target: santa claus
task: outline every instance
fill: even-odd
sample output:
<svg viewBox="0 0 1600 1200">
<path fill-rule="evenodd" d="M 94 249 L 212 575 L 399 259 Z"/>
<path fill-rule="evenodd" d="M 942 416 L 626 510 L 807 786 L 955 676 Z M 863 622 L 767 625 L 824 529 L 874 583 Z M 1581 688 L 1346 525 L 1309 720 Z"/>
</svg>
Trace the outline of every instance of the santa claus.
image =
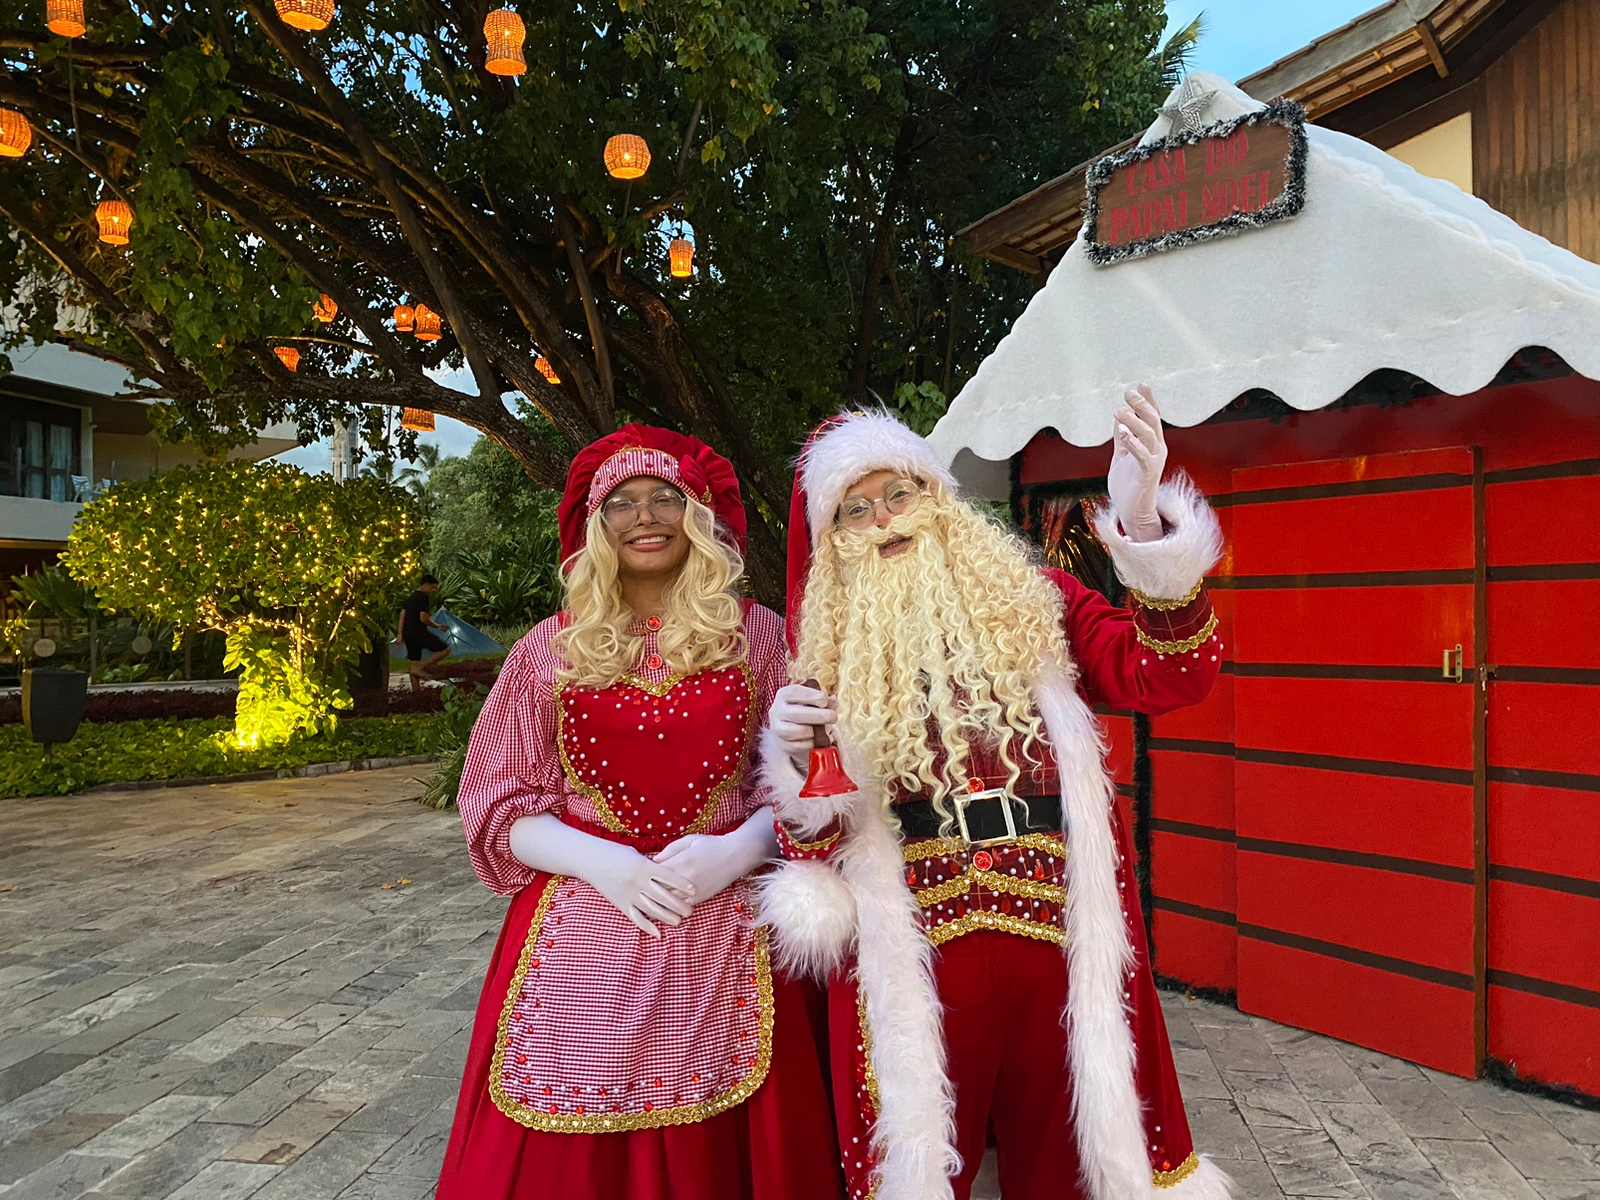
<svg viewBox="0 0 1600 1200">
<path fill-rule="evenodd" d="M 836 1114 L 851 1200 L 966 1200 L 991 1136 L 1004 1200 L 1225 1199 L 1232 1187 L 1218 1167 L 1195 1153 L 1148 961 L 1130 841 L 1118 817 L 1092 703 L 1157 714 L 1202 700 L 1217 677 L 1220 646 L 1203 576 L 1220 555 L 1221 532 L 1210 507 L 1183 476 L 1161 483 L 1166 451 L 1158 409 L 1143 388 L 1117 414 L 1108 507 L 1096 526 L 1130 598 L 1120 609 L 1064 572 L 1039 568 L 1023 542 L 959 495 L 956 481 L 925 440 L 885 413 L 851 413 L 819 427 L 800 456 L 791 515 L 789 626 L 796 680 L 777 694 L 763 748 L 766 787 L 775 804 L 785 864 L 763 882 L 762 913 L 783 964 L 827 979 Z M 814 727 L 830 728 L 858 790 L 832 798 L 802 798 Z"/>
</svg>

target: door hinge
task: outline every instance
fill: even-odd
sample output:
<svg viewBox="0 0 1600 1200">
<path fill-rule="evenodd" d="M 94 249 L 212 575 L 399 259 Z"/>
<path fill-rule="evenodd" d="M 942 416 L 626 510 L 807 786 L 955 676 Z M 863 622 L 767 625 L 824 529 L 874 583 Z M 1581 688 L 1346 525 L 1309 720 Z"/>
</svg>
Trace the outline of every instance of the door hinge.
<svg viewBox="0 0 1600 1200">
<path fill-rule="evenodd" d="M 1443 663 L 1442 676 L 1445 681 L 1462 682 L 1464 677 L 1464 650 L 1462 644 L 1457 644 L 1453 649 L 1447 648 L 1443 650 Z"/>
</svg>

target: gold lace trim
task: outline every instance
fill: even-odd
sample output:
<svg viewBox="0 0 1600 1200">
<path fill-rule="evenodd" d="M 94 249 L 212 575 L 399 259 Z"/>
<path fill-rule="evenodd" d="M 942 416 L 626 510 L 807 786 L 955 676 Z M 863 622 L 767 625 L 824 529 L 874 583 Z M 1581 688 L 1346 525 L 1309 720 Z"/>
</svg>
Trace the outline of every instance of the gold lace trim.
<svg viewBox="0 0 1600 1200">
<path fill-rule="evenodd" d="M 684 830 L 684 835 L 702 833 L 709 825 L 717 807 L 728 791 L 742 783 L 749 756 L 748 752 L 756 721 L 756 687 L 747 662 L 742 661 L 736 665 L 743 676 L 750 697 L 745 728 L 739 748 L 738 764 L 732 774 L 709 791 L 704 807 Z M 592 801 L 603 827 L 616 832 L 638 835 L 639 831 L 629 827 L 615 814 L 601 790 L 582 780 L 568 755 L 563 733 L 566 720 L 563 696 L 566 683 L 555 686 L 553 697 L 557 715 L 556 744 L 565 775 L 570 785 Z M 627 674 L 618 681 L 660 698 L 688 676 L 675 675 L 660 685 L 651 684 L 635 675 Z"/>
<path fill-rule="evenodd" d="M 1190 638 L 1180 641 L 1165 641 L 1153 638 L 1147 635 L 1144 630 L 1136 625 L 1136 632 L 1139 642 L 1147 648 L 1161 654 L 1177 655 L 1192 652 L 1204 643 L 1216 630 L 1218 623 L 1217 613 L 1213 612 L 1201 630 Z"/>
<path fill-rule="evenodd" d="M 1065 933 L 1061 927 L 1050 923 L 1036 922 L 994 912 L 974 910 L 954 920 L 926 927 L 925 933 L 931 943 L 938 946 L 974 930 L 989 929 L 1016 934 L 1059 945 L 1065 942 Z"/>
<path fill-rule="evenodd" d="M 1012 877 L 993 871 L 979 870 L 970 866 L 961 874 L 932 887 L 915 892 L 915 898 L 921 907 L 927 908 L 966 893 L 973 887 L 980 885 L 995 892 L 1058 904 L 1064 903 L 1067 891 L 1062 887 L 1029 879 Z"/>
<path fill-rule="evenodd" d="M 831 834 L 826 837 L 813 841 L 804 841 L 795 835 L 791 827 L 784 823 L 784 833 L 790 843 L 798 850 L 809 853 L 821 851 L 830 848 L 839 841 L 842 834 L 842 829 L 837 829 Z"/>
<path fill-rule="evenodd" d="M 1151 596 L 1139 590 L 1130 588 L 1127 593 L 1140 606 L 1147 609 L 1159 611 L 1174 611 L 1186 607 L 1197 599 L 1205 584 L 1203 577 L 1181 599 L 1164 599 Z"/>
<path fill-rule="evenodd" d="M 1157 1188 L 1171 1188 L 1182 1182 L 1195 1172 L 1199 1166 L 1198 1154 L 1192 1151 L 1189 1156 L 1175 1168 L 1169 1171 L 1152 1171 L 1152 1185 Z"/>
<path fill-rule="evenodd" d="M 959 838 L 946 837 L 902 843 L 903 860 L 908 864 L 933 858 L 955 856 L 969 853 Z M 1049 854 L 1054 857 L 1065 859 L 1067 855 L 1066 846 L 1060 835 L 1045 833 L 1027 833 L 1018 836 L 1015 845 Z M 995 850 L 1006 848 L 1001 846 L 989 848 Z"/>
<path fill-rule="evenodd" d="M 875 1124 L 881 1108 L 878 1082 L 872 1063 L 873 1042 L 867 1016 L 864 995 L 858 979 L 856 985 L 856 1001 L 859 1031 L 863 1048 L 865 1083 L 872 1108 L 872 1119 Z M 871 1184 L 863 1200 L 875 1200 L 881 1181 L 881 1168 L 875 1163 L 871 1173 Z M 869 1136 L 869 1146 L 873 1143 Z"/>
<path fill-rule="evenodd" d="M 509 1118 L 526 1127 L 546 1132 L 573 1133 L 616 1132 L 697 1123 L 733 1108 L 748 1099 L 764 1082 L 771 1065 L 774 1018 L 774 996 L 766 927 L 753 928 L 759 1025 L 756 1053 L 749 1073 L 730 1089 L 697 1104 L 668 1107 L 637 1113 L 551 1114 L 520 1103 L 505 1090 L 503 1074 L 511 1018 L 525 981 L 544 920 L 564 876 L 552 876 L 540 897 L 501 1011 L 491 1066 L 489 1091 L 497 1108 Z"/>
</svg>

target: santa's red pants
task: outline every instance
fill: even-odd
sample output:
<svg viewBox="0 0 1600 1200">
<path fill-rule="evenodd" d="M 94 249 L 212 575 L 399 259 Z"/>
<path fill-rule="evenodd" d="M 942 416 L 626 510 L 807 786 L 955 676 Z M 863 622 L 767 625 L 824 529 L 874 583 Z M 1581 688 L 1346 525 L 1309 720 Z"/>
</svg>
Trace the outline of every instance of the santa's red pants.
<svg viewBox="0 0 1600 1200">
<path fill-rule="evenodd" d="M 957 1142 L 964 1170 L 953 1182 L 955 1200 L 968 1200 L 992 1128 L 998 1154 L 1001 1194 L 1008 1200 L 1071 1200 L 1082 1195 L 1078 1182 L 1079 1163 L 1070 1115 L 1071 1093 L 1065 1033 L 1060 1020 L 1066 1004 L 1067 971 L 1060 945 L 991 930 L 977 930 L 949 941 L 935 951 L 934 968 L 941 1001 L 949 1073 L 955 1087 Z M 871 1171 L 862 1152 L 869 1138 L 854 1096 L 859 1077 L 852 1039 L 833 1038 L 835 1095 L 852 1197 Z M 858 1018 L 854 981 L 841 980 L 830 989 L 830 1022 L 838 1029 L 854 1029 Z"/>
</svg>

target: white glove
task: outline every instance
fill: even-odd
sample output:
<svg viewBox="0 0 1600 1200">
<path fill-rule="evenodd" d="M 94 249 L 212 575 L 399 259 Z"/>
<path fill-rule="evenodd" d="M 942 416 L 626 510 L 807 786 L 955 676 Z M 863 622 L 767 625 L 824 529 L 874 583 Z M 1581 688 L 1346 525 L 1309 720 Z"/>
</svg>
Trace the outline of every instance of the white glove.
<svg viewBox="0 0 1600 1200">
<path fill-rule="evenodd" d="M 778 689 L 768 713 L 769 728 L 796 764 L 806 764 L 814 744 L 813 728 L 820 725 L 830 729 L 837 718 L 832 699 L 823 692 L 801 684 L 790 684 Z"/>
<path fill-rule="evenodd" d="M 696 886 L 676 870 L 656 862 L 627 845 L 600 838 L 571 827 L 551 813 L 519 818 L 511 827 L 509 838 L 512 856 L 535 870 L 575 877 L 591 885 L 644 932 L 659 939 L 658 921 L 677 927 L 689 914 L 696 895 Z"/>
<path fill-rule="evenodd" d="M 1126 404 L 1115 415 L 1114 452 L 1107 479 L 1108 493 L 1116 516 L 1125 535 L 1133 542 L 1160 541 L 1166 534 L 1157 506 L 1157 494 L 1167 458 L 1167 448 L 1159 412 L 1149 387 L 1140 385 L 1125 394 Z"/>
<path fill-rule="evenodd" d="M 722 835 L 686 835 L 672 842 L 655 857 L 657 863 L 668 867 L 694 885 L 693 903 L 698 903 L 710 898 L 779 854 L 772 806 L 765 806 L 759 809 L 738 828 Z"/>
</svg>

